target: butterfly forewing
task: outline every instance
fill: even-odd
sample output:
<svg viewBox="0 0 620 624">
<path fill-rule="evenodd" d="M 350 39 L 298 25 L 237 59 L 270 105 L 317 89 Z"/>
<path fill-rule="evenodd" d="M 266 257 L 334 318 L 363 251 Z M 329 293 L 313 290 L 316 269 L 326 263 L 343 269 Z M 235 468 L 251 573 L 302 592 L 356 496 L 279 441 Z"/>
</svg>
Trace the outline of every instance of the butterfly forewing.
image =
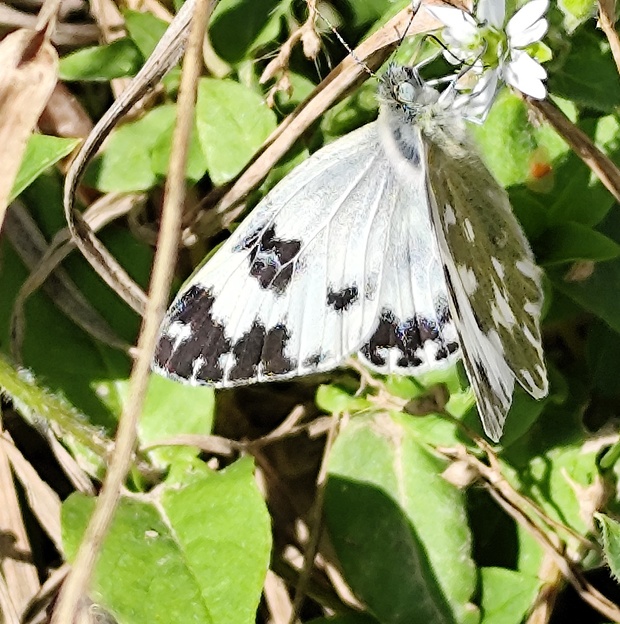
<svg viewBox="0 0 620 624">
<path fill-rule="evenodd" d="M 535 263 L 528 243 L 511 209 L 507 196 L 469 144 L 461 147 L 461 153 L 448 155 L 440 145 L 428 142 L 428 172 L 433 202 L 432 211 L 445 264 L 446 277 L 457 321 L 465 365 L 472 382 L 486 431 L 495 440 L 499 439 L 507 412 L 511 403 L 515 378 L 535 399 L 547 395 L 548 386 L 540 336 L 540 316 L 542 303 L 541 274 Z"/>
<path fill-rule="evenodd" d="M 438 330 L 431 296 L 411 279 L 411 243 L 406 216 L 410 211 L 410 200 L 422 202 L 418 209 L 427 214 L 424 174 L 408 191 L 400 188 L 378 138 L 376 124 L 370 124 L 317 152 L 280 183 L 259 205 L 201 270 L 185 286 L 164 318 L 153 368 L 164 375 L 189 383 L 222 386 L 281 379 L 333 368 L 355 351 L 363 349 L 372 365 L 387 372 L 406 371 L 453 356 L 455 335 L 434 352 L 416 324 L 429 318 L 428 330 L 437 339 Z M 422 250 L 421 281 L 432 278 L 426 273 L 427 249 Z M 386 332 L 386 318 L 392 321 Z M 441 267 L 435 250 L 436 266 Z"/>
</svg>

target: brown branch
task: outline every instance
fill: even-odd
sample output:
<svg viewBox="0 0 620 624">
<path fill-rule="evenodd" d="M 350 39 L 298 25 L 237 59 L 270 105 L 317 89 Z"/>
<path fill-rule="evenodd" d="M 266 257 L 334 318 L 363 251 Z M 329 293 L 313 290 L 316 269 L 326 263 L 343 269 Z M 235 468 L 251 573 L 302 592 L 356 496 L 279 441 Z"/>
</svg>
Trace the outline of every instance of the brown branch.
<svg viewBox="0 0 620 624">
<path fill-rule="evenodd" d="M 412 35 L 436 29 L 441 25 L 424 11 L 420 9 L 411 23 L 411 7 L 400 12 L 382 28 L 373 34 L 353 51 L 355 58 L 350 54 L 319 84 L 305 101 L 290 115 L 284 120 L 266 141 L 262 151 L 228 187 L 215 189 L 203 202 L 204 208 L 217 204 L 214 210 L 202 212 L 184 234 L 184 240 L 191 241 L 210 234 L 222 224 L 230 223 L 239 212 L 235 210 L 246 196 L 261 183 L 278 161 L 288 152 L 304 131 L 341 98 L 370 76 L 360 61 L 375 71 L 385 62 L 401 40 L 403 32 L 412 22 L 408 32 Z M 433 0 L 430 4 L 445 4 L 437 0 Z"/>
<path fill-rule="evenodd" d="M 620 74 L 620 39 L 615 28 L 616 17 L 615 14 L 615 0 L 598 0 L 599 12 L 599 26 L 606 36 L 609 42 L 611 51 L 619 74 Z"/>
<path fill-rule="evenodd" d="M 593 142 L 584 132 L 575 126 L 562 111 L 549 100 L 535 100 L 531 98 L 525 98 L 530 107 L 541 114 L 546 121 L 562 136 L 572 149 L 597 176 L 618 202 L 620 202 L 620 170 Z"/>
<path fill-rule="evenodd" d="M 52 624 L 73 624 L 80 600 L 86 590 L 105 536 L 109 528 L 120 497 L 120 489 L 131 464 L 137 432 L 137 424 L 144 400 L 150 373 L 150 362 L 155 346 L 160 323 L 164 312 L 175 266 L 181 223 L 182 205 L 185 194 L 185 175 L 189 142 L 192 130 L 198 80 L 202 66 L 201 56 L 204 33 L 214 4 L 214 0 L 198 0 L 192 17 L 188 46 L 181 79 L 177 111 L 177 120 L 172 145 L 169 176 L 166 187 L 158 245 L 155 257 L 145 317 L 138 343 L 139 355 L 132 370 L 128 400 L 119 423 L 116 445 L 102 489 L 74 562 L 73 568 L 62 590 L 51 620 Z"/>
</svg>

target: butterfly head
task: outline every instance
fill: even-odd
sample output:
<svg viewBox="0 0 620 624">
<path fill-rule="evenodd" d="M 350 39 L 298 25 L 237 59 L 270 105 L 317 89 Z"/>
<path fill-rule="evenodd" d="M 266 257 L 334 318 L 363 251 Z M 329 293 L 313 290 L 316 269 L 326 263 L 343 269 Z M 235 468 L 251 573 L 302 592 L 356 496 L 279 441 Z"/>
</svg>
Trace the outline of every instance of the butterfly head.
<svg viewBox="0 0 620 624">
<path fill-rule="evenodd" d="M 384 104 L 398 109 L 414 117 L 425 107 L 438 101 L 440 93 L 425 83 L 415 67 L 391 64 L 381 79 L 379 90 L 379 99 Z"/>
</svg>

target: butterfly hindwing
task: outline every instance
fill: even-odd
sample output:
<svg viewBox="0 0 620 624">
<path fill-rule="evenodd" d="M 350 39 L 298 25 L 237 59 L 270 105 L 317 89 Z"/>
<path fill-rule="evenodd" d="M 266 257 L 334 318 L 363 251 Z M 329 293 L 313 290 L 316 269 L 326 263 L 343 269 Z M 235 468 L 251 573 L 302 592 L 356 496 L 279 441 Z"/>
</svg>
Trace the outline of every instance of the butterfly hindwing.
<svg viewBox="0 0 620 624">
<path fill-rule="evenodd" d="M 366 342 L 359 352 L 359 357 L 368 366 L 379 373 L 408 375 L 419 374 L 451 364 L 461 355 L 456 330 L 450 315 L 448 297 L 438 245 L 430 217 L 425 168 L 420 164 L 424 149 L 420 132 L 412 125 L 407 132 L 394 125 L 389 115 L 380 115 L 378 123 L 383 148 L 389 160 L 391 172 L 389 193 L 398 207 L 394 212 L 384 252 L 387 270 L 380 280 L 379 315 Z"/>
<path fill-rule="evenodd" d="M 498 440 L 511 402 L 515 379 L 532 397 L 541 398 L 547 394 L 548 386 L 540 333 L 540 316 L 542 303 L 541 272 L 536 266 L 530 247 L 511 209 L 507 195 L 470 146 L 462 146 L 462 153 L 447 155 L 441 146 L 428 142 L 428 172 L 433 202 L 433 215 L 445 265 L 446 279 L 459 329 L 464 362 L 474 390 L 485 430 L 492 439 Z"/>
<path fill-rule="evenodd" d="M 183 289 L 164 318 L 153 367 L 162 374 L 192 384 L 208 383 L 224 387 L 245 383 L 281 379 L 333 368 L 361 346 L 378 319 L 382 279 L 390 270 L 386 253 L 397 203 L 390 166 L 379 144 L 376 124 L 370 124 L 317 152 L 277 185 Z"/>
</svg>

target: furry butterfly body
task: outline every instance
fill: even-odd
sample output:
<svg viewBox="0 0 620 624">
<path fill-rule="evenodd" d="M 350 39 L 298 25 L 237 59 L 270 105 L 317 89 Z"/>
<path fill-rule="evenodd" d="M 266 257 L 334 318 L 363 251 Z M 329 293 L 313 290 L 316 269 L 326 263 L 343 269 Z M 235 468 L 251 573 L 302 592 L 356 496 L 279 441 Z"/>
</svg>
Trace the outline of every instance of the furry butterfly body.
<svg viewBox="0 0 620 624">
<path fill-rule="evenodd" d="M 534 397 L 544 396 L 547 390 L 539 327 L 541 301 L 540 276 L 529 247 L 512 212 L 505 193 L 485 167 L 469 142 L 464 121 L 449 101 L 423 82 L 414 67 L 390 66 L 382 80 L 379 95 L 381 106 L 378 120 L 324 147 L 295 169 L 268 194 L 209 261 L 184 286 L 165 317 L 153 365 L 155 372 L 191 384 L 210 384 L 220 387 L 282 379 L 335 368 L 353 353 L 375 372 L 411 375 L 447 366 L 462 356 L 476 396 L 485 431 L 497 441 L 510 405 L 515 379 Z"/>
</svg>

